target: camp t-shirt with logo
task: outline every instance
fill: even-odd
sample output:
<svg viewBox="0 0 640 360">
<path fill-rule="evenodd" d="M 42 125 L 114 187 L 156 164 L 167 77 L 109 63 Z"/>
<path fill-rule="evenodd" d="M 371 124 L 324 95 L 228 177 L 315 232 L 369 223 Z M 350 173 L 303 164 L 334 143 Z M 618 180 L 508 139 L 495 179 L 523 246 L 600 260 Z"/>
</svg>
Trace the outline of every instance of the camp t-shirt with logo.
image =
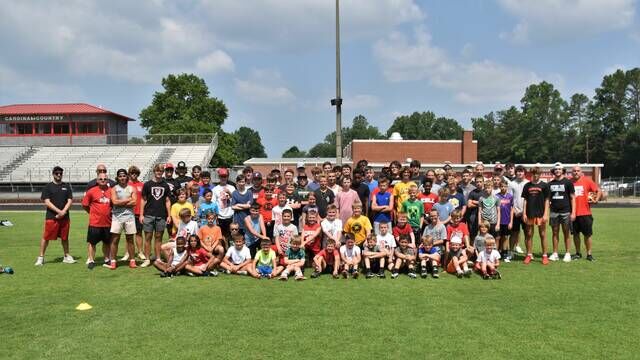
<svg viewBox="0 0 640 360">
<path fill-rule="evenodd" d="M 534 184 L 535 183 L 530 182 L 525 185 L 522 192 L 522 197 L 527 200 L 525 212 L 527 217 L 531 218 L 538 217 L 543 217 L 545 210 L 545 202 L 549 197 L 549 185 L 539 180 L 539 182 Z"/>
<path fill-rule="evenodd" d="M 559 180 L 552 179 L 548 184 L 550 191 L 551 196 L 550 201 L 550 211 L 556 213 L 570 213 L 572 209 L 571 208 L 571 197 L 575 192 L 575 190 L 572 182 L 566 178 L 563 178 Z"/>
<path fill-rule="evenodd" d="M 168 216 L 166 208 L 166 198 L 169 196 L 170 188 L 164 179 L 159 182 L 152 180 L 146 181 L 143 187 L 142 195 L 146 202 L 144 210 L 144 216 L 150 216 L 166 218 Z"/>
<path fill-rule="evenodd" d="M 52 204 L 56 207 L 61 210 L 66 206 L 68 199 L 72 199 L 72 190 L 71 185 L 63 182 L 59 184 L 53 183 L 55 182 L 50 182 L 43 188 L 41 196 L 41 200 L 49 199 Z M 57 213 L 47 207 L 46 212 L 46 219 L 55 219 Z M 67 212 L 63 218 L 69 218 L 69 213 Z"/>
</svg>

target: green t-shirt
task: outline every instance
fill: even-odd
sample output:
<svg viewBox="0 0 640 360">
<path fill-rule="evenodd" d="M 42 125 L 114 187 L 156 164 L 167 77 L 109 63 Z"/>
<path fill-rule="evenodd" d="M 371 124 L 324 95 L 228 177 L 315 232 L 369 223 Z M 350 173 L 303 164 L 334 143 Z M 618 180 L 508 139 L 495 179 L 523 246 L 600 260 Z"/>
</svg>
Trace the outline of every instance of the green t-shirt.
<svg viewBox="0 0 640 360">
<path fill-rule="evenodd" d="M 377 244 L 372 247 L 369 247 L 367 244 L 364 248 L 364 251 L 372 252 L 375 253 L 380 252 L 380 249 L 378 245 Z"/>
<path fill-rule="evenodd" d="M 421 201 L 418 200 L 412 201 L 409 198 L 402 203 L 402 211 L 406 213 L 408 218 L 408 221 L 411 227 L 415 229 L 420 227 L 420 221 L 424 214 L 424 207 Z"/>
<path fill-rule="evenodd" d="M 276 257 L 276 255 L 274 251 L 270 249 L 268 253 L 266 254 L 261 250 L 256 253 L 255 259 L 258 259 L 258 266 L 271 266 L 273 265 L 273 261 Z"/>
<path fill-rule="evenodd" d="M 296 251 L 295 251 L 290 247 L 291 248 L 287 249 L 286 254 L 288 260 L 296 260 L 305 259 L 305 251 L 301 248 L 300 248 Z"/>
</svg>

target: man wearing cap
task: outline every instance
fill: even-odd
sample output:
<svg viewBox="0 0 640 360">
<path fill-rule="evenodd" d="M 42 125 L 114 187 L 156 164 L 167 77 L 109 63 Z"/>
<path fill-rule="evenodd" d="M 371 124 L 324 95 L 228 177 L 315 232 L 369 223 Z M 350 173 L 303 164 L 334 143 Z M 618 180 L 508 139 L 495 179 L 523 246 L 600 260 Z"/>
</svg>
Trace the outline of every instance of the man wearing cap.
<svg viewBox="0 0 640 360">
<path fill-rule="evenodd" d="M 107 174 L 107 169 L 105 165 L 103 164 L 98 164 L 96 168 L 96 178 L 93 179 L 89 181 L 86 187 L 85 192 L 89 190 L 89 189 L 98 185 L 97 176 L 98 178 L 101 173 Z M 109 178 L 107 180 L 107 185 L 108 187 L 112 187 L 116 185 L 115 181 Z"/>
<path fill-rule="evenodd" d="M 219 179 L 219 184 L 214 187 L 212 191 L 213 193 L 213 200 L 217 205 L 219 210 L 218 217 L 218 226 L 220 226 L 223 236 L 228 237 L 230 233 L 229 227 L 233 220 L 234 211 L 231 205 L 232 194 L 236 190 L 234 186 L 228 184 L 229 171 L 225 168 L 218 168 L 217 172 Z"/>
<path fill-rule="evenodd" d="M 552 229 L 552 240 L 553 252 L 549 259 L 550 261 L 559 261 L 558 251 L 559 235 L 560 225 L 562 228 L 566 252 L 563 258 L 564 262 L 571 262 L 570 245 L 570 222 L 575 221 L 575 190 L 572 182 L 565 177 L 565 170 L 562 164 L 557 161 L 552 169 L 553 179 L 548 183 L 551 195 L 550 202 L 550 222 Z"/>
<path fill-rule="evenodd" d="M 262 183 L 262 175 L 261 173 L 256 171 L 252 174 L 251 179 L 251 186 L 249 189 L 252 193 L 254 202 L 259 196 L 259 195 L 264 188 L 264 187 Z"/>
<path fill-rule="evenodd" d="M 602 190 L 589 178 L 584 176 L 580 166 L 573 166 L 572 180 L 575 191 L 575 202 L 576 208 L 575 213 L 576 217 L 572 227 L 574 239 L 574 244 L 576 248 L 576 254 L 572 257 L 575 261 L 582 257 L 580 251 L 580 234 L 584 235 L 584 240 L 587 254 L 586 259 L 590 261 L 595 260 L 592 254 L 592 232 L 593 218 L 590 208 L 591 204 L 596 204 L 602 198 Z"/>
<path fill-rule="evenodd" d="M 302 175 L 302 174 L 306 176 L 306 170 L 304 162 L 298 162 L 296 166 L 297 175 L 295 176 L 299 176 Z"/>
<path fill-rule="evenodd" d="M 60 238 L 64 254 L 63 263 L 75 263 L 76 261 L 69 253 L 69 246 L 68 237 L 70 225 L 70 220 L 68 211 L 72 203 L 72 189 L 69 184 L 62 182 L 63 170 L 60 166 L 55 166 L 52 171 L 52 182 L 48 183 L 42 190 L 41 199 L 44 203 L 46 207 L 46 214 L 43 234 L 40 243 L 40 252 L 35 264 L 36 266 L 40 266 L 44 265 L 44 258 L 48 242 Z"/>
<path fill-rule="evenodd" d="M 175 171 L 177 175 L 175 179 L 174 178 L 174 183 L 181 188 L 187 188 L 189 183 L 193 180 L 193 178 L 187 175 L 186 175 L 188 171 L 187 167 L 184 161 L 180 161 L 179 163 L 178 161 Z"/>
<path fill-rule="evenodd" d="M 175 181 L 173 174 L 175 169 L 173 163 L 165 163 L 164 169 L 163 180 L 166 182 L 170 189 L 169 196 L 172 204 L 176 202 L 177 198 L 175 195 L 175 190 L 181 186 Z"/>
</svg>

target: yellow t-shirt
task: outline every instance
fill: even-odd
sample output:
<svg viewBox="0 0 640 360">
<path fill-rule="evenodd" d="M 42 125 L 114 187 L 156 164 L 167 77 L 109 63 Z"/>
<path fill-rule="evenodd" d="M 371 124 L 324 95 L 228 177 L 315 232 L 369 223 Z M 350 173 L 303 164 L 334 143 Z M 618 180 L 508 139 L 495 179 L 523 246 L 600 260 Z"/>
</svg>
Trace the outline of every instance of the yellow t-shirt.
<svg viewBox="0 0 640 360">
<path fill-rule="evenodd" d="M 186 208 L 190 210 L 192 218 L 195 214 L 195 211 L 193 206 L 191 203 L 187 202 L 181 204 L 177 202 L 171 206 L 170 213 L 171 217 L 174 218 L 174 217 L 179 218 L 179 214 L 182 209 Z M 175 233 L 177 230 L 177 225 L 179 224 L 173 224 L 173 232 Z"/>
<path fill-rule="evenodd" d="M 344 232 L 352 234 L 354 237 L 355 243 L 358 245 L 362 244 L 366 239 L 367 230 L 371 231 L 372 227 L 370 222 L 368 218 L 361 215 L 356 218 L 352 216 L 348 219 L 343 228 Z"/>
<path fill-rule="evenodd" d="M 396 212 L 402 212 L 402 204 L 405 200 L 409 199 L 409 189 L 412 185 L 416 185 L 414 181 L 410 181 L 406 183 L 400 182 L 394 185 L 393 192 L 394 197 L 396 204 Z"/>
</svg>

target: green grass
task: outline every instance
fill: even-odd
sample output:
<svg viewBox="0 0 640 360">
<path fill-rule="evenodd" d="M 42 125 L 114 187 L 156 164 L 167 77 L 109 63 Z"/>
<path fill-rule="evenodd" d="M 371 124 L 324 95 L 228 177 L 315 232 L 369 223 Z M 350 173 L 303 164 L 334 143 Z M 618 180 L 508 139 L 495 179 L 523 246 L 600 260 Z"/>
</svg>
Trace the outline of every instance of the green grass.
<svg viewBox="0 0 640 360">
<path fill-rule="evenodd" d="M 15 227 L 0 227 L 0 261 L 15 268 L 16 275 L 0 275 L 0 319 L 2 326 L 0 358 L 17 359 L 48 358 L 164 358 L 298 359 L 389 358 L 393 359 L 444 358 L 537 358 L 548 356 L 559 358 L 638 358 L 635 340 L 640 336 L 640 277 L 637 270 L 640 251 L 640 209 L 595 209 L 594 262 L 553 263 L 545 268 L 537 261 L 526 267 L 520 261 L 502 266 L 503 280 L 484 281 L 475 276 L 471 279 L 459 279 L 445 274 L 438 280 L 382 279 L 335 280 L 325 277 L 300 283 L 256 280 L 247 277 L 189 278 L 160 279 L 153 268 L 129 270 L 124 266 L 113 271 L 99 267 L 90 272 L 85 268 L 86 250 L 84 239 L 87 217 L 78 211 L 72 214 L 71 250 L 73 255 L 80 258 L 78 264 L 61 264 L 62 251 L 58 241 L 49 246 L 45 267 L 34 267 L 45 212 L 0 212 L 0 219 L 11 219 Z M 94 308 L 83 312 L 73 309 L 84 300 Z"/>
</svg>

